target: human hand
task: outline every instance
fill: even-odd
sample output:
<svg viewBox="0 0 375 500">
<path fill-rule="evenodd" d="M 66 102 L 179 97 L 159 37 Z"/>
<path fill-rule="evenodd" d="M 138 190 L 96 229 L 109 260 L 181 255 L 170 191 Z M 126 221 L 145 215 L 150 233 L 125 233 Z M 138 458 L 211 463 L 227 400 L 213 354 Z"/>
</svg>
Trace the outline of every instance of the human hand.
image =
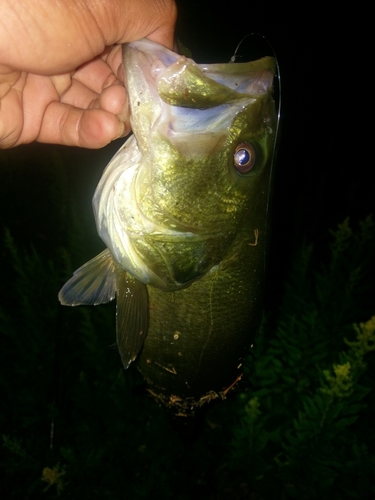
<svg viewBox="0 0 375 500">
<path fill-rule="evenodd" d="M 173 34 L 176 12 L 173 0 L 113 0 L 105 2 L 67 0 L 58 2 L 53 0 L 3 0 L 0 5 L 0 148 L 7 148 L 34 141 L 70 145 L 91 148 L 99 148 L 130 131 L 129 110 L 126 91 L 122 84 L 123 70 L 121 44 L 145 37 L 169 47 L 173 48 Z"/>
</svg>

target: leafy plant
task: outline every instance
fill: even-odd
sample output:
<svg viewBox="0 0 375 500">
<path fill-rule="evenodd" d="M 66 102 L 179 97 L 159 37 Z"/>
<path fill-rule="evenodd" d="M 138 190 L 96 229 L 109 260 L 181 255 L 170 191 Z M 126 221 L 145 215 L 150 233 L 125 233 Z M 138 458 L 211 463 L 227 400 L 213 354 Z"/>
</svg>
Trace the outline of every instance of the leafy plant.
<svg viewBox="0 0 375 500">
<path fill-rule="evenodd" d="M 374 438 L 370 416 L 365 409 L 374 406 L 374 395 L 369 393 L 374 381 L 367 369 L 367 359 L 375 349 L 375 315 L 365 323 L 356 324 L 349 331 L 349 322 L 365 309 L 363 297 L 368 290 L 373 270 L 370 256 L 374 254 L 374 225 L 370 217 L 362 222 L 357 232 L 352 231 L 347 220 L 334 231 L 328 263 L 318 270 L 310 265 L 313 255 L 313 247 L 307 246 L 302 251 L 291 281 L 286 287 L 285 299 L 275 329 L 271 331 L 263 324 L 262 336 L 254 348 L 248 370 L 253 385 L 251 393 L 240 395 L 241 406 L 238 423 L 234 425 L 230 466 L 244 473 L 252 489 L 266 498 L 293 498 L 304 499 L 327 498 L 372 498 L 375 493 L 374 456 L 370 451 L 365 434 L 359 429 L 367 428 L 367 436 Z M 342 351 L 336 354 L 333 348 L 341 344 Z"/>
</svg>

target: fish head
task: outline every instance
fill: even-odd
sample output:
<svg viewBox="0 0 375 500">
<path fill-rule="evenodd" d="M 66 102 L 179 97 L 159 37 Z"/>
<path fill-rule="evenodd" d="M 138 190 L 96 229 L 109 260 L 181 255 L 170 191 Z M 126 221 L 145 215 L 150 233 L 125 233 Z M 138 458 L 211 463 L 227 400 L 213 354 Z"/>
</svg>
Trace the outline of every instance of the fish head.
<svg viewBox="0 0 375 500">
<path fill-rule="evenodd" d="M 183 288 L 218 266 L 227 256 L 229 249 L 253 213 L 258 202 L 267 191 L 275 138 L 276 120 L 272 92 L 275 63 L 273 58 L 267 57 L 250 63 L 199 64 L 146 39 L 124 45 L 125 80 L 129 96 L 133 134 L 108 165 L 95 193 L 93 202 L 98 231 L 118 265 L 144 283 L 168 291 Z"/>
</svg>

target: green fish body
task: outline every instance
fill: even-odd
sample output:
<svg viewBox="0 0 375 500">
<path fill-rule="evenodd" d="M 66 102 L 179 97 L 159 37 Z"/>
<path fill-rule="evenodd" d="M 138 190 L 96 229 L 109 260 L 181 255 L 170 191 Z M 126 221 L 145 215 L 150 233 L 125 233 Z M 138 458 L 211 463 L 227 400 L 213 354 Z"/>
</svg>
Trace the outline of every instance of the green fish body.
<svg viewBox="0 0 375 500">
<path fill-rule="evenodd" d="M 208 401 L 225 395 L 241 376 L 242 360 L 258 329 L 262 308 L 268 198 L 277 122 L 272 90 L 276 62 L 270 56 L 253 62 L 204 65 L 170 51 L 150 41 L 142 40 L 124 46 L 125 83 L 129 93 L 133 134 L 109 163 L 95 192 L 93 204 L 99 234 L 107 246 L 106 250 L 76 271 L 60 292 L 59 299 L 64 305 L 97 304 L 117 299 L 117 343 L 125 369 L 135 358 L 151 393 L 177 414 L 188 415 Z"/>
</svg>

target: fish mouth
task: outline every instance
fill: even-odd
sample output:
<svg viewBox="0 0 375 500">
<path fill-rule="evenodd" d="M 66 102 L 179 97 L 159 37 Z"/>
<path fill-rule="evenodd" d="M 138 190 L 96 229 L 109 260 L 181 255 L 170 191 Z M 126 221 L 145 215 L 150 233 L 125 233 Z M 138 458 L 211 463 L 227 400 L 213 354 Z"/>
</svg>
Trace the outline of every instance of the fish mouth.
<svg viewBox="0 0 375 500">
<path fill-rule="evenodd" d="M 196 153 L 207 154 L 218 144 L 227 133 L 234 113 L 243 109 L 245 105 L 270 91 L 274 75 L 274 58 L 268 57 L 247 63 L 197 64 L 192 60 L 182 55 L 177 54 L 158 44 L 144 39 L 126 44 L 123 48 L 126 86 L 128 90 L 131 111 L 130 122 L 142 154 L 149 152 L 150 135 L 157 131 L 169 139 L 182 154 Z M 186 137 L 187 132 L 194 138 L 194 146 L 188 144 Z"/>
<path fill-rule="evenodd" d="M 230 102 L 249 96 L 258 97 L 269 92 L 274 76 L 274 59 L 270 57 L 265 57 L 256 61 L 244 63 L 198 64 L 185 56 L 177 54 L 158 44 L 144 39 L 124 45 L 123 51 L 126 68 L 132 68 L 126 72 L 127 87 L 130 93 L 130 103 L 134 108 L 133 113 L 141 103 L 143 93 L 150 90 L 155 100 L 161 97 L 168 105 L 196 109 L 206 109 L 223 103 Z M 139 88 L 139 81 L 143 81 L 142 89 Z"/>
</svg>

